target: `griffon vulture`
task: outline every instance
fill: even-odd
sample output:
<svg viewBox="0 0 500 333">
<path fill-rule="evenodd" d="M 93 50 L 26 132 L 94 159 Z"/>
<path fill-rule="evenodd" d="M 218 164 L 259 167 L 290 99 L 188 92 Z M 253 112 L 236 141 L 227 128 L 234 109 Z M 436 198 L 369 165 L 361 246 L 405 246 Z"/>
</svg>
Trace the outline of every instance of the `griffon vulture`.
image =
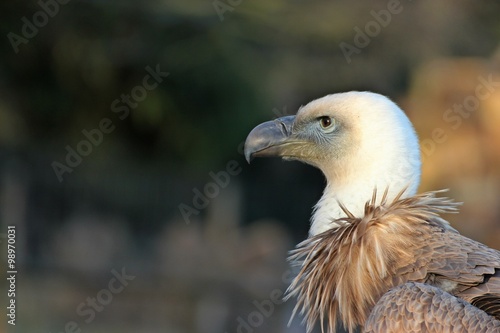
<svg viewBox="0 0 500 333">
<path fill-rule="evenodd" d="M 319 168 L 326 177 L 327 183 L 322 197 L 314 208 L 309 235 L 292 253 L 290 259 L 300 265 L 300 271 L 288 290 L 287 298 L 294 296 L 298 298 L 294 313 L 298 310 L 304 315 L 308 332 L 319 319 L 322 329 L 326 325 L 329 332 L 334 332 L 338 320 L 351 332 L 359 326 L 370 332 L 396 332 L 443 331 L 453 323 L 453 331 L 500 331 L 500 252 L 461 235 L 439 215 L 456 211 L 458 204 L 449 199 L 437 196 L 440 191 L 416 194 L 420 179 L 421 160 L 418 138 L 409 120 L 400 108 L 386 97 L 375 93 L 354 91 L 329 95 L 315 100 L 300 108 L 296 116 L 287 116 L 260 124 L 251 131 L 245 143 L 244 152 L 247 160 L 263 156 L 280 156 L 287 160 L 299 160 Z"/>
</svg>

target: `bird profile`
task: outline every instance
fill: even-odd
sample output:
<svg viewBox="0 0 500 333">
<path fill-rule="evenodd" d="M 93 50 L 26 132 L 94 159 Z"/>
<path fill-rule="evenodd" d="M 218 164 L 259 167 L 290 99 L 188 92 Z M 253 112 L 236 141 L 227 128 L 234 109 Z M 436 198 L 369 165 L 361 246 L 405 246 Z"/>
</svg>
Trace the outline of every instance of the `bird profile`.
<svg viewBox="0 0 500 333">
<path fill-rule="evenodd" d="M 397 327 L 400 313 L 396 310 L 380 314 L 385 305 L 390 308 L 391 297 L 404 296 L 416 303 L 412 308 L 422 310 L 431 295 L 442 298 L 451 297 L 453 302 L 469 302 L 476 312 L 466 318 L 486 318 L 491 322 L 484 327 L 493 327 L 500 318 L 500 252 L 461 235 L 440 216 L 444 213 L 455 213 L 459 204 L 440 195 L 442 191 L 417 194 L 420 177 L 421 164 L 418 138 L 409 119 L 397 105 L 384 96 L 375 93 L 354 91 L 329 95 L 315 100 L 300 108 L 296 116 L 287 116 L 260 124 L 251 131 L 245 143 L 245 156 L 249 162 L 253 157 L 278 156 L 288 160 L 298 160 L 319 168 L 325 176 L 327 182 L 323 195 L 314 208 L 309 235 L 291 254 L 290 260 L 299 266 L 299 273 L 290 286 L 286 298 L 297 297 L 297 304 L 294 311 L 303 314 L 309 332 L 317 321 L 330 332 L 334 332 L 338 321 L 350 331 L 369 322 L 371 331 L 379 327 Z M 443 307 L 434 309 L 437 317 L 432 327 L 437 328 L 442 321 L 448 322 L 453 313 Z M 423 284 L 431 289 L 424 292 L 409 283 Z M 385 295 L 396 288 L 400 288 L 400 293 Z M 369 315 L 376 306 L 378 315 Z M 470 322 L 468 327 L 479 327 Z"/>
</svg>

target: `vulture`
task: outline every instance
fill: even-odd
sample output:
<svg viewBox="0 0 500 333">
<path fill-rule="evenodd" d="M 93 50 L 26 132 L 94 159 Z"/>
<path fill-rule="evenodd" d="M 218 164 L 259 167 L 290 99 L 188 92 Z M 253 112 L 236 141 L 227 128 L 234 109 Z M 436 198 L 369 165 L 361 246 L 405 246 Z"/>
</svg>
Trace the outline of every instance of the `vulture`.
<svg viewBox="0 0 500 333">
<path fill-rule="evenodd" d="M 318 321 L 322 330 L 334 333 L 339 322 L 351 333 L 359 327 L 368 332 L 500 332 L 500 252 L 459 234 L 441 215 L 457 212 L 459 204 L 441 195 L 443 190 L 417 194 L 421 170 L 419 141 L 411 122 L 400 108 L 385 96 L 370 92 L 352 91 L 328 95 L 315 100 L 300 108 L 295 116 L 286 116 L 260 124 L 252 130 L 245 141 L 244 154 L 249 163 L 253 157 L 278 156 L 286 160 L 298 160 L 319 168 L 326 178 L 326 186 L 322 196 L 314 208 L 308 237 L 291 252 L 290 260 L 298 266 L 298 272 L 288 289 L 285 298 L 297 297 L 297 302 L 291 318 L 299 312 L 304 318 L 309 333 Z"/>
</svg>

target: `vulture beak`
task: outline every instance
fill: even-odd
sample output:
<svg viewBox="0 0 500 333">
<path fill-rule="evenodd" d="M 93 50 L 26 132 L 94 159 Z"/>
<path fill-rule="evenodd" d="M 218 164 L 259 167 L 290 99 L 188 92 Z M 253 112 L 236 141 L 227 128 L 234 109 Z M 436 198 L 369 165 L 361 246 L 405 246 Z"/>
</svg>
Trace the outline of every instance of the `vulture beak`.
<svg viewBox="0 0 500 333">
<path fill-rule="evenodd" d="M 248 164 L 254 157 L 273 156 L 286 156 L 286 147 L 295 141 L 290 139 L 295 116 L 285 116 L 271 121 L 265 122 L 255 127 L 249 134 L 245 142 L 244 149 L 244 154 Z"/>
</svg>

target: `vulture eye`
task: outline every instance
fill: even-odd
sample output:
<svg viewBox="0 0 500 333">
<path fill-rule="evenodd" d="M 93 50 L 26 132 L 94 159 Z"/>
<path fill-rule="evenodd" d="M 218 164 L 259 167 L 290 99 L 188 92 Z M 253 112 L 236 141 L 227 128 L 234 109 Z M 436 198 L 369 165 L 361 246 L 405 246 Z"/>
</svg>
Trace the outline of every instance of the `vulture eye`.
<svg viewBox="0 0 500 333">
<path fill-rule="evenodd" d="M 335 119 L 327 116 L 323 116 L 318 118 L 320 123 L 321 128 L 327 132 L 330 132 L 334 130 L 335 128 Z"/>
</svg>

